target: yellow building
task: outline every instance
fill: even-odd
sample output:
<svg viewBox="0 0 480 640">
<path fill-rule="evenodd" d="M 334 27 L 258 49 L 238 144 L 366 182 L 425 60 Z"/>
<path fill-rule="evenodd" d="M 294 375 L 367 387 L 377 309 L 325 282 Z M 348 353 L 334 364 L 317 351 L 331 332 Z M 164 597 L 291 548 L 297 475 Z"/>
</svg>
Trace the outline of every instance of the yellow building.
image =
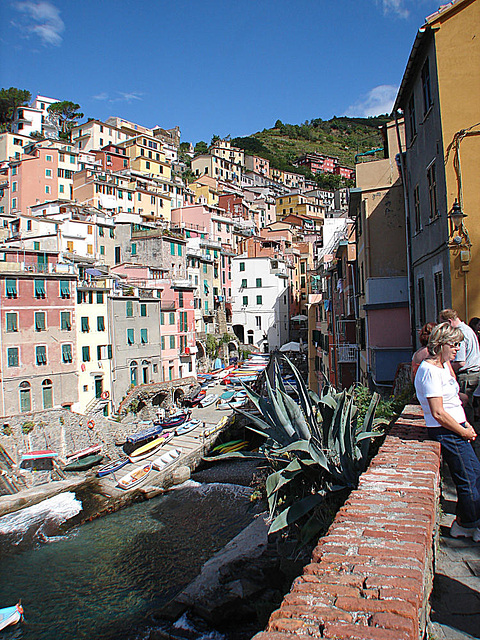
<svg viewBox="0 0 480 640">
<path fill-rule="evenodd" d="M 278 221 L 291 214 L 305 216 L 322 220 L 324 219 L 325 207 L 319 198 L 305 196 L 299 193 L 292 192 L 286 195 L 278 196 L 276 199 L 276 217 Z"/>
<path fill-rule="evenodd" d="M 435 320 L 441 308 L 453 306 L 464 320 L 480 315 L 480 282 L 477 276 L 480 270 L 480 175 L 478 169 L 480 151 L 480 0 L 454 0 L 430 16 L 417 34 L 393 110 L 404 112 L 406 132 L 406 151 L 402 165 L 408 196 L 407 211 L 410 222 L 411 288 L 415 293 L 412 308 L 416 330 L 425 322 Z M 468 218 L 456 229 L 450 214 L 456 200 Z"/>
<path fill-rule="evenodd" d="M 157 177 L 162 178 L 169 182 L 171 178 L 171 167 L 166 161 L 165 154 L 162 148 L 162 143 L 147 134 L 141 134 L 122 142 L 118 146 L 125 149 L 127 155 L 130 159 L 130 168 L 135 171 L 139 171 Z"/>
<path fill-rule="evenodd" d="M 196 203 L 202 202 L 210 206 L 214 206 L 218 205 L 218 181 L 214 178 L 207 176 L 202 176 L 189 185 L 190 190 L 194 192 L 195 196 L 194 197 Z"/>
</svg>

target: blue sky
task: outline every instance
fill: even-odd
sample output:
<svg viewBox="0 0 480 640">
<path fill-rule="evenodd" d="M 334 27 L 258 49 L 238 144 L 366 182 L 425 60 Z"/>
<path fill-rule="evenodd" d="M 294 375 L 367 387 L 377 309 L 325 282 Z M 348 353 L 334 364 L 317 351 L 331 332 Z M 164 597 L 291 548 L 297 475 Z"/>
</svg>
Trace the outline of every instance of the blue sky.
<svg viewBox="0 0 480 640">
<path fill-rule="evenodd" d="M 183 141 L 211 140 L 212 135 L 247 135 L 272 126 L 277 119 L 294 125 L 318 117 L 328 119 L 334 115 L 376 115 L 390 110 L 416 34 L 426 18 L 441 5 L 434 0 L 151 0 L 0 0 L 0 86 L 27 89 L 32 93 L 77 102 L 86 116 L 103 120 L 114 114 L 150 127 L 157 125 L 167 128 L 180 125 Z"/>
</svg>

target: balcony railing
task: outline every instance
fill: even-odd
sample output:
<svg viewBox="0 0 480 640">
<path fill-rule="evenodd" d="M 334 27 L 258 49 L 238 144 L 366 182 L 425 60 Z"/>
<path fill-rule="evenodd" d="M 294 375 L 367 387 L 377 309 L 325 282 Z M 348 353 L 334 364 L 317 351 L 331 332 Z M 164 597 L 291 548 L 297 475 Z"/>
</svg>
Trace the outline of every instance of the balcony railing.
<svg viewBox="0 0 480 640">
<path fill-rule="evenodd" d="M 343 344 L 341 345 L 337 345 L 337 354 L 338 362 L 347 363 L 356 362 L 357 360 L 358 345 L 354 344 Z"/>
</svg>

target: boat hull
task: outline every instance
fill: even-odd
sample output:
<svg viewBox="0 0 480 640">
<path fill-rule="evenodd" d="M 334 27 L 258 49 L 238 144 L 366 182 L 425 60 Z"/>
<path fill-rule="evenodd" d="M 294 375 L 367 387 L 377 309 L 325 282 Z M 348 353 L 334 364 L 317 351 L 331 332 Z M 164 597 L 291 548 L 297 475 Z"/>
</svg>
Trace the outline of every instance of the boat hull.
<svg viewBox="0 0 480 640">
<path fill-rule="evenodd" d="M 132 471 L 121 478 L 117 483 L 118 487 L 124 490 L 128 490 L 138 485 L 146 479 L 153 467 L 153 462 L 149 462 Z"/>
<path fill-rule="evenodd" d="M 23 610 L 19 602 L 17 605 L 0 609 L 0 630 L 17 623 L 21 620 L 23 614 Z"/>
</svg>

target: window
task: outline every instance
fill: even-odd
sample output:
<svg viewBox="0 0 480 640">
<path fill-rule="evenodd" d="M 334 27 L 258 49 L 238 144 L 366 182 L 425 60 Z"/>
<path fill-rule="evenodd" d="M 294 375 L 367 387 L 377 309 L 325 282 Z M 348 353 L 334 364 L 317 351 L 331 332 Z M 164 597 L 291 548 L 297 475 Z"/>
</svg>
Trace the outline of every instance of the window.
<svg viewBox="0 0 480 640">
<path fill-rule="evenodd" d="M 40 249 L 40 242 L 36 241 L 34 241 L 33 246 L 34 244 L 33 248 L 35 251 L 39 251 Z"/>
<path fill-rule="evenodd" d="M 81 331 L 84 332 L 88 332 L 90 331 L 89 324 L 89 318 L 87 317 L 81 317 Z"/>
<path fill-rule="evenodd" d="M 417 184 L 414 189 L 413 195 L 414 203 L 414 217 L 415 233 L 418 233 L 421 229 L 421 219 L 420 206 L 419 187 Z"/>
<path fill-rule="evenodd" d="M 52 170 L 50 169 L 46 169 L 45 171 L 45 175 L 47 178 L 51 178 L 52 176 Z"/>
<path fill-rule="evenodd" d="M 6 316 L 6 331 L 9 332 L 17 332 L 18 330 L 18 322 L 17 313 L 8 313 L 7 311 Z"/>
<path fill-rule="evenodd" d="M 257 329 L 261 329 L 261 316 L 255 316 L 256 326 Z"/>
<path fill-rule="evenodd" d="M 62 194 L 66 191 L 64 191 L 64 186 L 65 185 L 61 184 L 59 186 L 59 193 L 63 193 Z"/>
<path fill-rule="evenodd" d="M 434 273 L 434 288 L 435 298 L 436 318 L 439 314 L 444 307 L 443 284 L 443 273 L 440 271 Z"/>
<path fill-rule="evenodd" d="M 12 347 L 7 349 L 7 353 L 8 367 L 18 367 L 19 365 L 19 348 L 17 347 Z"/>
<path fill-rule="evenodd" d="M 256 286 L 257 288 L 261 288 L 262 286 L 262 279 L 260 278 L 256 278 Z"/>
<path fill-rule="evenodd" d="M 105 255 L 105 247 L 104 245 L 100 245 L 100 255 Z"/>
<path fill-rule="evenodd" d="M 177 247 L 177 254 L 178 256 L 182 256 L 182 245 L 178 244 Z"/>
<path fill-rule="evenodd" d="M 432 98 L 430 80 L 429 59 L 427 58 L 423 66 L 421 74 L 422 85 L 424 114 L 426 114 L 432 104 Z"/>
<path fill-rule="evenodd" d="M 140 330 L 140 340 L 141 344 L 147 344 L 148 342 L 148 330 L 145 328 L 144 328 Z"/>
<path fill-rule="evenodd" d="M 240 262 L 239 265 L 239 270 L 242 271 L 240 272 L 245 271 L 245 264 L 244 262 Z"/>
<path fill-rule="evenodd" d="M 257 295 L 256 298 L 256 304 L 258 305 L 262 305 L 262 297 L 261 295 Z"/>
<path fill-rule="evenodd" d="M 134 330 L 133 328 L 129 328 L 128 330 L 127 328 L 127 345 L 134 345 Z"/>
<path fill-rule="evenodd" d="M 16 192 L 17 191 L 17 187 L 18 183 L 15 181 L 13 182 L 12 183 L 12 192 Z"/>
<path fill-rule="evenodd" d="M 71 363 L 73 359 L 72 352 L 72 345 L 70 344 L 63 344 L 62 347 L 62 362 L 65 363 Z"/>
<path fill-rule="evenodd" d="M 35 331 L 45 331 L 46 327 L 45 312 L 36 312 L 35 315 Z"/>
<path fill-rule="evenodd" d="M 174 256 L 175 254 L 175 243 L 171 242 L 170 243 L 170 255 Z"/>
<path fill-rule="evenodd" d="M 161 349 L 164 350 L 165 350 L 165 336 L 162 336 L 161 339 Z"/>
<path fill-rule="evenodd" d="M 423 277 L 418 279 L 418 295 L 419 299 L 418 312 L 418 316 L 419 324 L 423 326 L 426 321 L 426 309 L 425 286 L 425 281 Z"/>
<path fill-rule="evenodd" d="M 438 217 L 437 199 L 436 188 L 436 174 L 435 163 L 432 163 L 427 170 L 427 178 L 429 198 L 429 209 L 430 221 Z"/>
<path fill-rule="evenodd" d="M 46 346 L 41 345 L 43 346 L 37 346 L 36 349 L 36 364 L 39 366 L 46 365 L 47 361 Z"/>
<path fill-rule="evenodd" d="M 171 325 L 175 324 L 175 314 L 174 312 L 170 312 L 169 315 L 169 324 Z"/>
<path fill-rule="evenodd" d="M 243 296 L 242 301 L 242 305 L 244 306 L 248 306 L 248 296 Z"/>
<path fill-rule="evenodd" d="M 126 303 L 126 317 L 133 317 L 133 301 L 131 300 L 127 300 Z"/>
<path fill-rule="evenodd" d="M 97 304 L 103 304 L 104 300 L 104 293 L 102 292 L 97 292 L 96 295 L 96 300 Z"/>
<path fill-rule="evenodd" d="M 140 316 L 142 317 L 146 317 L 147 315 L 147 305 L 145 304 L 140 304 Z"/>
<path fill-rule="evenodd" d="M 109 233 L 110 238 L 114 239 L 115 237 L 115 232 L 114 228 L 110 228 Z"/>
<path fill-rule="evenodd" d="M 17 296 L 17 281 L 14 279 L 6 279 L 6 297 L 9 298 L 16 298 Z"/>
<path fill-rule="evenodd" d="M 160 324 L 163 325 L 165 324 L 165 313 L 163 312 L 161 312 L 160 317 Z"/>
<path fill-rule="evenodd" d="M 170 336 L 170 349 L 175 349 L 175 336 L 171 335 L 173 336 Z"/>
<path fill-rule="evenodd" d="M 71 329 L 71 321 L 70 312 L 61 312 L 60 316 L 61 324 L 61 330 L 68 331 L 72 330 Z"/>
<path fill-rule="evenodd" d="M 70 298 L 70 292 L 69 281 L 67 280 L 61 280 L 60 283 L 60 296 L 63 298 Z"/>
<path fill-rule="evenodd" d="M 31 388 L 29 382 L 23 382 L 19 384 L 20 404 L 20 412 L 27 412 L 31 411 Z"/>
<path fill-rule="evenodd" d="M 51 162 L 52 160 L 52 156 L 50 155 L 46 155 L 46 161 Z"/>
<path fill-rule="evenodd" d="M 50 187 L 51 186 L 47 185 L 45 187 L 45 194 L 50 194 Z"/>
<path fill-rule="evenodd" d="M 131 255 L 133 256 L 137 255 L 137 248 L 136 243 L 132 243 L 131 246 Z"/>
<path fill-rule="evenodd" d="M 89 362 L 90 360 L 90 347 L 88 346 L 83 346 L 82 349 L 82 361 L 85 362 Z"/>
<path fill-rule="evenodd" d="M 91 244 L 87 244 L 87 254 L 92 255 L 93 253 L 93 245 Z"/>
<path fill-rule="evenodd" d="M 178 295 L 179 303 L 179 307 L 182 308 L 184 307 L 184 296 L 183 291 L 179 291 Z"/>
<path fill-rule="evenodd" d="M 101 332 L 105 331 L 105 327 L 104 316 L 97 316 L 97 331 Z"/>
<path fill-rule="evenodd" d="M 410 142 L 416 136 L 417 132 L 416 118 L 415 109 L 415 103 L 414 94 L 412 94 L 408 103 L 408 119 L 410 135 Z"/>
<path fill-rule="evenodd" d="M 53 387 L 51 379 L 47 379 L 42 381 L 42 394 L 43 408 L 48 409 L 53 407 Z"/>
<path fill-rule="evenodd" d="M 34 289 L 35 298 L 40 299 L 40 298 L 44 298 L 46 297 L 45 286 L 45 281 L 43 280 L 39 280 L 35 279 L 34 281 L 35 285 L 35 291 Z"/>
</svg>

